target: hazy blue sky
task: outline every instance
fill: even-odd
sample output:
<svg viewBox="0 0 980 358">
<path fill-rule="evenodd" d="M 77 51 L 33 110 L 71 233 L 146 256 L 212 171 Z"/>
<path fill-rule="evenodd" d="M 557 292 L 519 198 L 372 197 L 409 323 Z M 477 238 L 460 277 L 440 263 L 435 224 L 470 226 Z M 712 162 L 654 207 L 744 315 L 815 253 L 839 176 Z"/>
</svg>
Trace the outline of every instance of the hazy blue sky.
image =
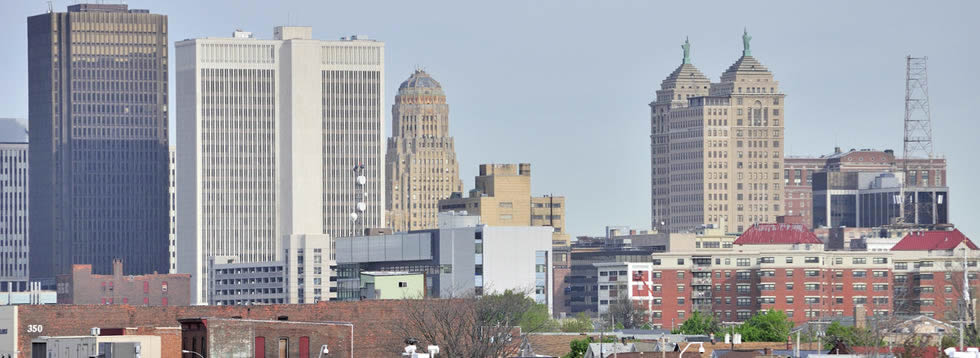
<svg viewBox="0 0 980 358">
<path fill-rule="evenodd" d="M 974 17 L 980 13 L 980 2 L 896 1 L 717 1 L 444 1 L 337 1 L 170 0 L 166 1 L 130 0 L 130 6 L 169 15 L 171 43 L 185 38 L 227 36 L 237 27 L 271 39 L 273 25 L 310 25 L 319 40 L 359 34 L 386 41 L 386 105 L 390 106 L 397 86 L 420 64 L 445 87 L 451 109 L 450 120 L 466 189 L 471 188 L 479 163 L 532 162 L 533 193 L 567 196 L 567 229 L 573 235 L 601 233 L 605 225 L 650 226 L 649 104 L 663 79 L 682 62 L 680 44 L 689 36 L 693 63 L 714 81 L 740 54 L 742 29 L 746 26 L 753 37 L 752 54 L 772 71 L 787 96 L 785 114 L 787 155 L 828 154 L 834 147 L 894 149 L 901 154 L 903 124 L 905 55 L 928 56 L 935 152 L 948 158 L 952 221 L 975 239 L 980 239 L 978 216 L 980 157 L 976 139 L 980 106 L 980 26 Z M 27 117 L 26 17 L 46 11 L 46 1 L 6 0 L 0 18 L 0 117 Z M 75 2 L 53 1 L 57 12 Z"/>
</svg>

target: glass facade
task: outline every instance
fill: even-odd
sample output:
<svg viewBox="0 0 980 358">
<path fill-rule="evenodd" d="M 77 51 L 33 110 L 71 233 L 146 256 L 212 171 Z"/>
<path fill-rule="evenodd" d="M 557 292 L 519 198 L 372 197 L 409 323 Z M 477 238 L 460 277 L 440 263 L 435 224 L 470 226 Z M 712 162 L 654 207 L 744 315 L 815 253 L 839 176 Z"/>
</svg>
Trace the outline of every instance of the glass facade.
<svg viewBox="0 0 980 358">
<path fill-rule="evenodd" d="M 535 301 L 540 304 L 547 304 L 548 283 L 548 251 L 538 250 L 535 254 Z"/>
<path fill-rule="evenodd" d="M 55 275 L 69 273 L 73 264 L 91 264 L 96 274 L 112 273 L 112 260 L 118 258 L 125 261 L 125 275 L 168 271 L 168 110 L 167 17 L 142 10 L 131 10 L 125 5 L 83 4 L 69 7 L 67 12 L 37 15 L 28 18 L 29 91 L 31 172 L 31 206 L 38 210 L 32 216 L 31 271 L 32 278 L 50 286 Z"/>
</svg>

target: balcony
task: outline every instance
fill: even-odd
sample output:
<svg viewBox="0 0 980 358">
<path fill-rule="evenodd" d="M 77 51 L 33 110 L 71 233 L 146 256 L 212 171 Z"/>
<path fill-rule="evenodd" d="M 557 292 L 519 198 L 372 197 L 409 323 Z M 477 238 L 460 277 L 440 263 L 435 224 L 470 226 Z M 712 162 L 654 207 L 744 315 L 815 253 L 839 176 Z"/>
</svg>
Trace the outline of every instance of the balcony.
<svg viewBox="0 0 980 358">
<path fill-rule="evenodd" d="M 710 301 L 706 301 L 708 302 L 696 302 L 692 303 L 692 310 L 695 311 L 709 313 L 707 312 L 712 312 L 713 307 Z"/>
<path fill-rule="evenodd" d="M 704 286 L 711 286 L 713 282 L 711 278 L 692 278 L 691 284 L 697 286 L 697 285 Z"/>
<path fill-rule="evenodd" d="M 693 300 L 694 299 L 704 298 L 709 299 L 712 297 L 712 291 L 708 290 L 705 291 L 693 291 L 691 296 Z"/>
</svg>

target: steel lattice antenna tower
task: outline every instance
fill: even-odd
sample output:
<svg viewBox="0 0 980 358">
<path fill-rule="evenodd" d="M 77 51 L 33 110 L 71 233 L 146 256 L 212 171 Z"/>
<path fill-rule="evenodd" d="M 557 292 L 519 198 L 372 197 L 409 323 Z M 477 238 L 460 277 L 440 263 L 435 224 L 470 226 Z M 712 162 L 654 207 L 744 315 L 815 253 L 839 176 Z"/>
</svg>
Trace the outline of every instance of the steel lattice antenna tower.
<svg viewBox="0 0 980 358">
<path fill-rule="evenodd" d="M 928 92 L 927 57 L 915 57 L 907 56 L 906 86 L 904 132 L 904 151 L 903 155 L 905 159 L 917 157 L 932 158 L 933 152 L 932 130 Z"/>
<path fill-rule="evenodd" d="M 910 176 L 909 159 L 914 158 L 933 158 L 932 130 L 928 90 L 927 63 L 927 57 L 917 57 L 907 56 L 906 79 L 903 162 L 904 187 L 918 187 L 918 176 Z M 916 194 L 902 194 L 904 200 L 902 218 L 913 223 L 918 223 L 918 208 Z"/>
</svg>

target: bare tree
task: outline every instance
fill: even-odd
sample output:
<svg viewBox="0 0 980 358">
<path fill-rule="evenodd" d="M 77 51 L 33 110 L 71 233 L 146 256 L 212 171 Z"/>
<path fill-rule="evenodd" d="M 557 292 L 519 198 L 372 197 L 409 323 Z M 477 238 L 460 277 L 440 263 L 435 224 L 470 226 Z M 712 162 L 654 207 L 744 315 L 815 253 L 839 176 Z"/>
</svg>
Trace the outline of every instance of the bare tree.
<svg viewBox="0 0 980 358">
<path fill-rule="evenodd" d="M 406 301 L 401 319 L 393 319 L 392 334 L 418 339 L 421 346 L 432 344 L 440 346 L 440 356 L 455 358 L 471 358 L 511 356 L 519 350 L 520 335 L 521 329 L 518 324 L 536 304 L 523 293 L 508 291 L 504 293 L 478 296 L 471 293 L 457 297 L 445 299 L 436 299 L 430 298 Z"/>
<path fill-rule="evenodd" d="M 608 309 L 609 315 L 607 320 L 611 320 L 610 325 L 616 324 L 620 324 L 627 329 L 639 328 L 645 323 L 648 315 L 648 309 L 645 305 L 636 303 L 631 300 L 624 293 L 611 302 Z"/>
</svg>

